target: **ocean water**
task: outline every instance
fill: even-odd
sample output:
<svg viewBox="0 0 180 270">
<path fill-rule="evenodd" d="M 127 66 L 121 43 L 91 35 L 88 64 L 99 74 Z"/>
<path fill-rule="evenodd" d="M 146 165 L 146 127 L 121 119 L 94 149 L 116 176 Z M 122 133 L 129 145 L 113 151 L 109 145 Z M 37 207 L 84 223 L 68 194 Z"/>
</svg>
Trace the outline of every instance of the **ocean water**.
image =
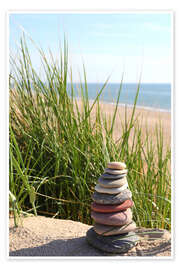
<svg viewBox="0 0 180 270">
<path fill-rule="evenodd" d="M 142 107 L 154 110 L 168 111 L 169 113 L 171 110 L 171 84 L 156 84 L 142 83 L 140 86 L 139 97 L 138 95 L 137 106 Z M 122 85 L 122 89 L 120 97 L 119 104 L 122 105 L 133 106 L 135 97 L 138 85 L 133 83 L 125 83 Z M 100 97 L 100 101 L 108 103 L 116 103 L 117 98 L 119 89 L 120 88 L 120 84 L 113 83 L 109 83 L 104 89 Z M 103 85 L 103 84 L 92 83 L 88 83 L 88 96 L 89 100 L 94 100 L 99 92 Z M 79 98 L 80 84 L 74 83 L 75 96 Z M 68 88 L 70 91 L 70 84 L 68 84 Z M 84 89 L 84 84 L 83 87 Z"/>
</svg>

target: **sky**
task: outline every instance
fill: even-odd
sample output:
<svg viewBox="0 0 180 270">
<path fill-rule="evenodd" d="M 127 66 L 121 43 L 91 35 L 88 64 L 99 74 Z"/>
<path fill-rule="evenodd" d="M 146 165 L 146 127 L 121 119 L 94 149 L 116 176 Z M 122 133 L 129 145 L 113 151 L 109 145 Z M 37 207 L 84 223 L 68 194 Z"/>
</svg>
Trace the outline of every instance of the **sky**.
<svg viewBox="0 0 180 270">
<path fill-rule="evenodd" d="M 109 82 L 116 83 L 120 82 L 124 73 L 123 81 L 129 83 L 138 83 L 142 71 L 141 83 L 170 83 L 172 80 L 172 17 L 171 13 L 141 13 L 135 13 L 47 13 L 23 13 L 11 13 L 9 16 L 9 40 L 10 54 L 15 54 L 19 45 L 20 38 L 22 34 L 22 29 L 33 39 L 38 46 L 42 47 L 47 55 L 49 47 L 56 58 L 59 54 L 59 44 L 63 44 L 64 33 L 68 41 L 69 59 L 69 64 L 72 68 L 73 78 L 73 82 L 79 82 L 80 76 L 83 81 L 83 63 L 84 63 L 88 82 L 105 82 L 110 75 Z M 40 65 L 40 60 L 36 49 L 32 43 L 28 42 L 29 49 L 32 59 L 34 65 L 37 69 L 41 69 Z"/>
</svg>

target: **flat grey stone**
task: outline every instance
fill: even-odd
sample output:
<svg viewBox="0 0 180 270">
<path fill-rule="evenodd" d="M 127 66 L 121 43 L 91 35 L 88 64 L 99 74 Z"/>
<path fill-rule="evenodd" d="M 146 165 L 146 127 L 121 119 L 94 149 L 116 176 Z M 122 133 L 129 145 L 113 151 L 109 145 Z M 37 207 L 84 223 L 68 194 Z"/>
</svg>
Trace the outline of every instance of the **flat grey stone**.
<svg viewBox="0 0 180 270">
<path fill-rule="evenodd" d="M 120 179 L 114 180 L 108 180 L 101 177 L 98 179 L 98 181 L 99 185 L 106 188 L 113 188 L 120 187 L 127 183 L 127 178 L 125 177 Z"/>
<path fill-rule="evenodd" d="M 126 174 L 111 175 L 113 174 L 104 173 L 100 176 L 105 179 L 115 180 L 123 178 L 128 174 L 124 173 Z"/>
<path fill-rule="evenodd" d="M 97 234 L 94 230 L 94 228 L 92 228 L 88 230 L 86 234 L 86 238 L 89 244 L 93 246 L 98 249 L 108 253 L 116 253 L 118 254 L 125 253 L 130 249 L 134 247 L 139 239 L 139 237 L 133 232 L 128 233 L 119 235 L 108 236 L 104 236 Z"/>
<path fill-rule="evenodd" d="M 125 183 L 123 186 L 114 188 L 109 188 L 109 187 L 107 188 L 103 187 L 99 184 L 98 183 L 95 187 L 95 190 L 100 193 L 116 194 L 117 194 L 128 188 L 128 183 Z"/>
<path fill-rule="evenodd" d="M 116 175 L 127 174 L 128 170 L 126 169 L 122 170 L 118 170 L 107 168 L 106 168 L 104 172 L 104 173 L 113 174 L 111 175 Z"/>
<path fill-rule="evenodd" d="M 129 189 L 125 189 L 125 190 L 117 194 L 112 194 L 100 193 L 96 191 L 94 192 L 92 196 L 92 200 L 96 202 L 96 203 L 103 204 L 120 204 L 126 200 L 130 199 L 132 198 L 132 194 L 130 190 Z"/>
</svg>

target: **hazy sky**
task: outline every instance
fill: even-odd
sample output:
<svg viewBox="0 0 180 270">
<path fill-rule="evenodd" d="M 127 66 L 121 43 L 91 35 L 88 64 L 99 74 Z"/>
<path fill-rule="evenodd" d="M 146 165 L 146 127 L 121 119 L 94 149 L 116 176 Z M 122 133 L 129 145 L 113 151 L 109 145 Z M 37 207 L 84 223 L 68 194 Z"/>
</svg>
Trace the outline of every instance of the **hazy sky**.
<svg viewBox="0 0 180 270">
<path fill-rule="evenodd" d="M 69 52 L 69 62 L 72 67 L 73 75 L 73 81 L 79 82 L 79 72 L 83 77 L 82 67 L 84 61 L 88 82 L 104 82 L 110 74 L 110 82 L 120 82 L 124 70 L 124 82 L 138 82 L 140 75 L 142 69 L 142 82 L 161 83 L 171 82 L 172 76 L 172 22 L 171 13 L 121 13 L 117 14 L 113 13 L 99 14 L 92 13 L 85 14 L 77 13 L 67 14 L 63 13 L 55 14 L 43 14 L 31 13 L 24 14 L 10 14 L 9 26 L 10 28 L 10 48 L 13 53 L 22 33 L 20 26 L 31 36 L 33 40 L 47 52 L 49 47 L 53 51 L 54 55 L 58 55 L 59 42 L 63 42 L 64 32 L 68 40 Z M 32 44 L 28 42 L 29 49 L 35 66 L 39 68 L 40 62 L 36 51 Z"/>
</svg>

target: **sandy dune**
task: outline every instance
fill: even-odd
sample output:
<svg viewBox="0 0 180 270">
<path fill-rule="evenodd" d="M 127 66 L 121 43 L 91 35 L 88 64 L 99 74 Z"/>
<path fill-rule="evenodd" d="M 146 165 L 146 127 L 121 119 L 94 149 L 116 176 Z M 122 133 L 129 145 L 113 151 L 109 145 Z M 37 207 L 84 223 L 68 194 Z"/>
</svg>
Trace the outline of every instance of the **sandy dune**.
<svg viewBox="0 0 180 270">
<path fill-rule="evenodd" d="M 110 254 L 106 254 L 89 245 L 86 239 L 86 232 L 91 226 L 82 223 L 69 220 L 64 220 L 49 218 L 40 216 L 34 217 L 22 218 L 22 223 L 17 229 L 13 225 L 13 219 L 10 217 L 9 242 L 9 254 L 10 258 L 16 256 L 20 257 L 25 256 L 70 256 L 115 256 L 119 257 L 126 256 L 171 256 L 171 246 L 170 233 L 167 231 L 161 231 L 157 234 L 152 234 L 153 229 L 149 229 L 149 233 L 147 234 L 147 238 L 142 237 L 138 244 L 127 253 L 120 256 Z M 157 240 L 153 240 L 151 239 L 157 236 Z M 145 229 L 141 230 L 145 232 Z"/>
</svg>

